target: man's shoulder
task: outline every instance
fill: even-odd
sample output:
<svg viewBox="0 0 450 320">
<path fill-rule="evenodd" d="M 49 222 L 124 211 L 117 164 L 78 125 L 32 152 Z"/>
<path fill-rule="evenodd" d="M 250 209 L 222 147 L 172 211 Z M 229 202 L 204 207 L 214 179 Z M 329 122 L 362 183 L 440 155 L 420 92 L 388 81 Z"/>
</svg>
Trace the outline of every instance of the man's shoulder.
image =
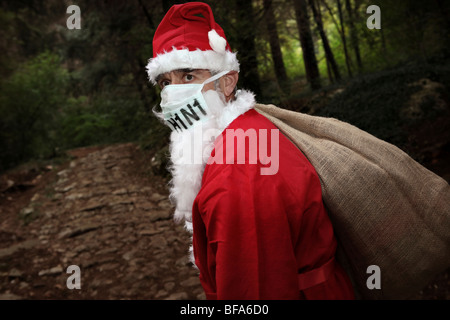
<svg viewBox="0 0 450 320">
<path fill-rule="evenodd" d="M 233 130 L 240 129 L 244 130 L 253 129 L 278 129 L 269 119 L 262 115 L 253 108 L 244 113 L 238 117 L 232 122 L 230 124 L 226 129 L 235 129 Z"/>
</svg>

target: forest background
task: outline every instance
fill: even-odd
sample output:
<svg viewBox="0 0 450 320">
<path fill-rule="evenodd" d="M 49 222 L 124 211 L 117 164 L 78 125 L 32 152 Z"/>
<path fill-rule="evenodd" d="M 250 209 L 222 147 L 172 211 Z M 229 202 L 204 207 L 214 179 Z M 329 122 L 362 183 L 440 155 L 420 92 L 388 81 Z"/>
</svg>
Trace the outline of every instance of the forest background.
<svg viewBox="0 0 450 320">
<path fill-rule="evenodd" d="M 406 149 L 420 162 L 424 156 L 408 148 L 410 128 L 448 113 L 450 76 L 450 2 L 442 0 L 421 1 L 417 0 L 285 0 L 219 1 L 206 1 L 213 9 L 216 20 L 225 31 L 230 45 L 237 53 L 241 66 L 239 87 L 253 90 L 259 103 L 272 103 L 289 109 L 316 115 L 335 117 L 353 124 L 383 139 Z M 167 175 L 166 167 L 169 130 L 155 118 L 151 109 L 159 104 L 159 90 L 149 83 L 145 67 L 152 55 L 152 37 L 160 21 L 171 5 L 187 1 L 151 0 L 118 1 L 47 1 L 24 0 L 20 1 L 1 1 L 0 12 L 0 137 L 0 173 L 28 161 L 56 161 L 64 156 L 66 150 L 79 147 L 131 141 L 152 152 L 157 174 Z M 81 29 L 69 29 L 66 24 L 71 14 L 65 11 L 72 4 L 79 6 L 81 13 Z M 380 29 L 367 27 L 373 13 L 366 11 L 371 4 L 380 7 Z M 449 146 L 444 144 L 439 147 L 448 151 Z"/>
</svg>

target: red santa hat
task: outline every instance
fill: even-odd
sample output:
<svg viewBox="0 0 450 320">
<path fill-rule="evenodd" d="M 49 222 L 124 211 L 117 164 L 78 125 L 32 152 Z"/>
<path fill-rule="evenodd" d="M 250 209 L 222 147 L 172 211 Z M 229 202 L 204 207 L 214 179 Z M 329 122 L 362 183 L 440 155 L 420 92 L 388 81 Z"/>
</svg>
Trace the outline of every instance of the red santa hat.
<svg viewBox="0 0 450 320">
<path fill-rule="evenodd" d="M 235 53 L 231 52 L 230 47 L 225 37 L 224 31 L 215 21 L 211 8 L 207 4 L 199 2 L 191 2 L 172 6 L 161 22 L 156 31 L 153 40 L 153 56 L 146 67 L 150 81 L 155 85 L 157 76 L 164 73 L 179 69 L 206 69 L 216 72 L 231 70 L 239 71 L 239 63 Z"/>
</svg>

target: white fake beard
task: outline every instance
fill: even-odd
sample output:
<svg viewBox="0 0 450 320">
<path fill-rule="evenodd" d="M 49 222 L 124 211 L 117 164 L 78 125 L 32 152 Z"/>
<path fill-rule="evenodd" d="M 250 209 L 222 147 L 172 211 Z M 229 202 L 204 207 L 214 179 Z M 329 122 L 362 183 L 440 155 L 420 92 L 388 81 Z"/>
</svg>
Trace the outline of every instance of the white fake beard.
<svg viewBox="0 0 450 320">
<path fill-rule="evenodd" d="M 171 164 L 168 168 L 172 176 L 172 178 L 169 184 L 170 190 L 170 200 L 175 206 L 174 220 L 177 222 L 185 222 L 185 227 L 191 234 L 193 233 L 192 218 L 192 209 L 194 201 L 201 187 L 202 178 L 205 167 L 213 149 L 215 140 L 222 132 L 235 118 L 249 110 L 254 106 L 255 102 L 253 93 L 243 90 L 238 90 L 236 96 L 236 100 L 226 103 L 223 93 L 211 90 L 202 93 L 211 113 L 210 118 L 183 132 L 173 131 L 170 136 L 170 156 Z M 189 260 L 196 268 L 192 244 L 189 249 Z M 158 118 L 163 119 L 162 114 L 155 112 Z"/>
<path fill-rule="evenodd" d="M 185 220 L 187 229 L 192 232 L 192 209 L 193 203 L 201 187 L 202 177 L 206 162 L 209 158 L 214 146 L 214 141 L 221 133 L 219 121 L 221 115 L 226 105 L 224 95 L 214 90 L 207 90 L 203 95 L 211 113 L 210 118 L 197 124 L 188 130 L 180 132 L 176 131 L 172 131 L 170 138 L 170 156 L 171 164 L 169 167 L 172 177 L 170 184 L 170 201 L 175 204 L 174 221 L 179 222 Z"/>
<path fill-rule="evenodd" d="M 238 90 L 236 94 L 236 99 L 227 103 L 223 93 L 219 91 L 207 90 L 203 95 L 211 113 L 209 119 L 201 122 L 187 130 L 181 132 L 173 131 L 170 136 L 170 147 L 169 145 L 171 163 L 168 168 L 172 176 L 169 186 L 170 190 L 170 200 L 175 206 L 174 220 L 177 222 L 185 222 L 186 229 L 192 233 L 192 209 L 194 201 L 201 187 L 202 176 L 207 162 L 214 147 L 215 140 L 230 123 L 240 115 L 252 108 L 255 104 L 254 94 L 249 91 L 243 90 Z M 163 115 L 154 110 L 155 115 L 163 121 Z"/>
</svg>

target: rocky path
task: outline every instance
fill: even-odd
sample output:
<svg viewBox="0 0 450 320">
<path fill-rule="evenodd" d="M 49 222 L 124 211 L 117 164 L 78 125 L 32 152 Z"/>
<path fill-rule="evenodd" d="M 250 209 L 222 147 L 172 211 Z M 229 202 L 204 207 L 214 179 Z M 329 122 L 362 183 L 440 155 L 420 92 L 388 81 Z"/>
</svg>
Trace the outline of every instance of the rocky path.
<svg viewBox="0 0 450 320">
<path fill-rule="evenodd" d="M 121 144 L 103 148 L 81 149 L 72 152 L 73 160 L 35 176 L 32 181 L 19 184 L 15 181 L 4 178 L 0 202 L 0 299 L 205 299 L 196 270 L 189 261 L 188 252 L 190 237 L 183 227 L 174 223 L 172 219 L 173 210 L 164 187 L 165 182 L 138 170 L 145 161 L 150 162 L 134 144 Z M 70 265 L 80 266 L 81 289 L 68 289 L 67 280 L 73 274 L 66 272 Z"/>
<path fill-rule="evenodd" d="M 199 282 L 197 271 L 189 261 L 188 250 L 191 237 L 183 227 L 174 223 L 172 217 L 173 209 L 167 197 L 167 181 L 150 173 L 150 158 L 134 144 L 120 144 L 104 147 L 81 148 L 70 152 L 72 159 L 58 165 L 21 168 L 0 176 L 0 300 L 9 299 L 184 299 L 204 300 L 205 296 Z M 423 290 L 412 299 L 450 299 L 450 269 L 441 274 Z M 66 271 L 71 264 L 80 267 L 81 289 L 69 289 L 66 282 L 73 274 Z M 441 170 L 440 174 L 449 180 L 449 171 Z M 435 165 L 447 160 L 443 155 Z"/>
</svg>

